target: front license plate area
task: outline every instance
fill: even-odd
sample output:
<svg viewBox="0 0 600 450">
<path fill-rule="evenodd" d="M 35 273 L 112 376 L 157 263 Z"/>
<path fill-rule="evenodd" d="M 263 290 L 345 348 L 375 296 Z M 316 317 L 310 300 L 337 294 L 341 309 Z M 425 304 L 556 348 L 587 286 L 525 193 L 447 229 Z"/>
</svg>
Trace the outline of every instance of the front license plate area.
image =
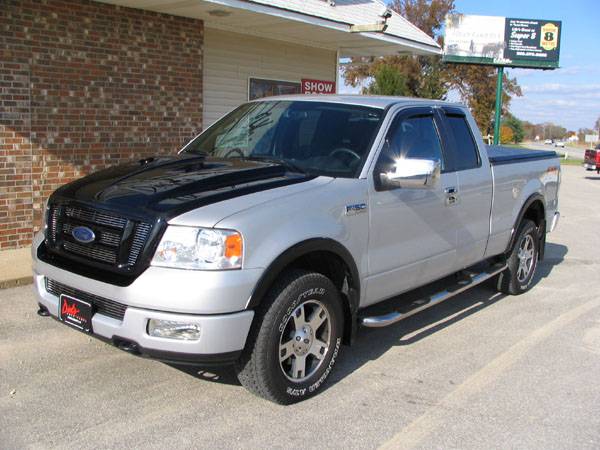
<svg viewBox="0 0 600 450">
<path fill-rule="evenodd" d="M 92 305 L 89 303 L 64 294 L 60 296 L 59 313 L 59 318 L 62 322 L 87 333 L 92 333 Z"/>
</svg>

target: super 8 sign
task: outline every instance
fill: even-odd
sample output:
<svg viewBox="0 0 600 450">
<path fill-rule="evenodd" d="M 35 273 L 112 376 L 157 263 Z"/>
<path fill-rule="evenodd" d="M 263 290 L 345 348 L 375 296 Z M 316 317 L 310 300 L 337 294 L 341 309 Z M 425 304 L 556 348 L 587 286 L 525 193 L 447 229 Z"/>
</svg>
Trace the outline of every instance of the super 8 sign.
<svg viewBox="0 0 600 450">
<path fill-rule="evenodd" d="M 308 79 L 301 79 L 301 94 L 335 94 L 335 82 L 331 81 Z"/>
</svg>

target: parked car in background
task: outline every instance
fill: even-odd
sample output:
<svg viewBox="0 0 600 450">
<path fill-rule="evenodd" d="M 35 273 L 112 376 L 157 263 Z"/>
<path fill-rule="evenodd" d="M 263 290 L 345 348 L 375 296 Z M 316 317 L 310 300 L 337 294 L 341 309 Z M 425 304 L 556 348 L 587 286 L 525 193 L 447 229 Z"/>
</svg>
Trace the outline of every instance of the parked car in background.
<svg viewBox="0 0 600 450">
<path fill-rule="evenodd" d="M 600 175 L 600 145 L 597 145 L 595 149 L 589 149 L 585 151 L 584 162 L 584 168 L 587 170 L 596 170 Z"/>
<path fill-rule="evenodd" d="M 41 315 L 52 315 L 64 324 L 107 341 L 128 352 L 167 361 L 212 365 L 234 364 L 240 382 L 253 393 L 277 403 L 293 403 L 319 393 L 340 355 L 341 345 L 354 342 L 358 326 L 383 328 L 496 276 L 498 291 L 517 296 L 532 287 L 538 262 L 543 258 L 546 235 L 558 224 L 559 160 L 555 152 L 485 146 L 475 121 L 465 106 L 437 101 L 387 97 L 335 96 L 290 96 L 265 99 L 241 105 L 191 141 L 177 155 L 149 158 L 101 171 L 61 187 L 49 198 L 44 229 L 36 235 L 32 248 L 35 289 Z M 411 304 L 381 303 L 421 286 L 421 297 Z"/>
<path fill-rule="evenodd" d="M 544 144 L 549 145 L 550 145 L 554 142 L 553 141 L 552 139 L 546 139 L 544 142 Z"/>
</svg>

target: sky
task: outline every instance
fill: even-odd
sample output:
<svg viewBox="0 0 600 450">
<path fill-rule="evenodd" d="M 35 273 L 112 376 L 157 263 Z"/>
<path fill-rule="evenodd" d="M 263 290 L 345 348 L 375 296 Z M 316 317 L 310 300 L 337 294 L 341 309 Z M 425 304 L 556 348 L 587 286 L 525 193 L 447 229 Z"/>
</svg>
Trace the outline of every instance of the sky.
<svg viewBox="0 0 600 450">
<path fill-rule="evenodd" d="M 553 122 L 575 131 L 581 128 L 592 128 L 600 113 L 600 41 L 598 21 L 600 20 L 600 0 L 504 0 L 500 1 L 470 0 L 455 0 L 456 11 L 465 14 L 487 15 L 535 19 L 562 20 L 560 51 L 560 68 L 555 70 L 510 69 L 505 72 L 511 77 L 516 77 L 523 91 L 523 96 L 513 98 L 509 110 L 517 117 L 534 123 Z M 347 87 L 340 86 L 342 91 L 348 91 Z"/>
</svg>

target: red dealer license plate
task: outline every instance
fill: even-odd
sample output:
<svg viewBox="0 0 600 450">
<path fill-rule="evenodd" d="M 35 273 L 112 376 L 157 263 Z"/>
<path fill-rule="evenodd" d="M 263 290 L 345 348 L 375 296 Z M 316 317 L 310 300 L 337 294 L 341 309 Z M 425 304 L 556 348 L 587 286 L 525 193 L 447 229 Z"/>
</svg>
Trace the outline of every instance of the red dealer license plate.
<svg viewBox="0 0 600 450">
<path fill-rule="evenodd" d="M 89 333 L 92 331 L 92 306 L 91 304 L 63 294 L 60 297 L 59 317 L 61 321 L 82 331 Z"/>
</svg>

